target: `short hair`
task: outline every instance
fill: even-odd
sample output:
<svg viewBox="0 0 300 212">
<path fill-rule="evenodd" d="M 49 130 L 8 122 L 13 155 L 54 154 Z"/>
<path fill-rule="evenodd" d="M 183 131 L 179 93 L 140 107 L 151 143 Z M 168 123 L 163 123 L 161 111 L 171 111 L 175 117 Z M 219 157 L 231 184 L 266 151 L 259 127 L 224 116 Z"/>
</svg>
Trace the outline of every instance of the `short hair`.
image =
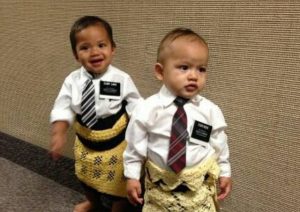
<svg viewBox="0 0 300 212">
<path fill-rule="evenodd" d="M 178 38 L 182 37 L 186 37 L 193 38 L 198 40 L 202 43 L 207 47 L 208 47 L 208 45 L 203 37 L 202 37 L 191 29 L 187 28 L 179 27 L 181 28 L 176 28 L 171 31 L 165 35 L 165 36 L 161 41 L 158 48 L 157 53 L 157 62 L 162 62 L 164 58 L 162 52 L 163 54 L 164 49 L 168 47 L 172 42 Z"/>
<path fill-rule="evenodd" d="M 71 28 L 69 38 L 70 36 L 70 41 L 73 53 L 77 58 L 76 45 L 77 43 L 76 38 L 76 34 L 80 32 L 82 30 L 90 26 L 98 25 L 103 26 L 107 33 L 112 46 L 112 47 L 116 47 L 116 45 L 113 39 L 113 33 L 111 25 L 105 20 L 97 16 L 83 16 L 75 21 Z"/>
</svg>

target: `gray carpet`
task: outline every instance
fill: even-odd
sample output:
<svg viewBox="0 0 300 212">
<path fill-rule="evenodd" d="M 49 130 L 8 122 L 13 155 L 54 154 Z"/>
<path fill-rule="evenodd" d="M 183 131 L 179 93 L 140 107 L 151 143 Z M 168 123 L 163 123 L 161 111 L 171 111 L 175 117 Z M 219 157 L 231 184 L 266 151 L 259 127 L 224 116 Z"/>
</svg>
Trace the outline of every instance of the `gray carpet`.
<svg viewBox="0 0 300 212">
<path fill-rule="evenodd" d="M 68 212 L 72 211 L 75 204 L 83 200 L 84 196 L 80 193 L 63 185 L 23 167 L 0 156 L 0 211 L 3 212 Z"/>
</svg>

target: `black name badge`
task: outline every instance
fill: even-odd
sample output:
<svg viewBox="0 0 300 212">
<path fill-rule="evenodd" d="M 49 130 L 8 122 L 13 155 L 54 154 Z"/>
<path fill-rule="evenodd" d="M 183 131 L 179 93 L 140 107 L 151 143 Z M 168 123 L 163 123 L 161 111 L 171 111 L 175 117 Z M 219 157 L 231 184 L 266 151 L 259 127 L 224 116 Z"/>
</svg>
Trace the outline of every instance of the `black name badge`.
<svg viewBox="0 0 300 212">
<path fill-rule="evenodd" d="M 207 142 L 209 142 L 210 136 L 212 130 L 212 126 L 208 125 L 198 121 L 195 121 L 193 128 L 191 137 L 193 138 Z"/>
<path fill-rule="evenodd" d="M 120 96 L 121 91 L 120 90 L 120 83 L 116 82 L 102 81 L 100 81 L 100 95 L 111 96 L 117 97 Z"/>
</svg>

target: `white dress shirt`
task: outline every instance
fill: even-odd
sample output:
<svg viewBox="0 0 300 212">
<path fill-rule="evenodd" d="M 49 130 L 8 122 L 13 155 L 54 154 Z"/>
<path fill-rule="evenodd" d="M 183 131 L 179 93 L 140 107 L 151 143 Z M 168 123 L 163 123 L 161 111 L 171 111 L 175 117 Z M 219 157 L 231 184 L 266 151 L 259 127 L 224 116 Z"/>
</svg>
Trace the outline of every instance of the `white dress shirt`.
<svg viewBox="0 0 300 212">
<path fill-rule="evenodd" d="M 105 118 L 115 114 L 121 109 L 123 100 L 127 100 L 126 110 L 129 116 L 131 115 L 133 109 L 141 98 L 141 97 L 137 89 L 130 76 L 126 73 L 111 65 L 110 64 L 107 71 L 101 75 L 97 76 L 93 81 L 96 96 L 95 101 L 96 112 L 97 118 Z M 84 85 L 87 80 L 91 78 L 91 75 L 86 71 L 84 67 L 81 67 L 71 73 L 67 76 L 55 101 L 54 106 L 51 112 L 50 117 L 50 122 L 52 123 L 56 121 L 67 121 L 72 124 L 74 120 L 75 114 L 81 114 L 81 106 L 82 92 Z M 116 82 L 120 84 L 120 96 L 116 96 L 110 97 L 111 96 L 100 95 L 100 81 Z"/>
<path fill-rule="evenodd" d="M 128 145 L 124 153 L 124 173 L 127 178 L 135 179 L 139 179 L 142 167 L 146 159 L 148 159 L 164 169 L 171 170 L 167 165 L 167 161 L 173 114 L 177 111 L 177 107 L 173 102 L 176 97 L 163 85 L 160 92 L 139 103 L 133 112 L 126 133 L 126 138 Z M 220 176 L 231 177 L 231 170 L 229 160 L 229 151 L 227 143 L 227 137 L 224 130 L 227 126 L 222 113 L 218 106 L 202 96 L 198 95 L 184 105 L 187 116 L 187 130 L 189 134 L 186 149 L 186 166 L 189 167 L 198 164 L 205 159 L 215 154 L 221 170 Z M 197 139 L 191 137 L 195 121 L 197 121 L 212 126 L 212 131 L 208 142 Z"/>
</svg>

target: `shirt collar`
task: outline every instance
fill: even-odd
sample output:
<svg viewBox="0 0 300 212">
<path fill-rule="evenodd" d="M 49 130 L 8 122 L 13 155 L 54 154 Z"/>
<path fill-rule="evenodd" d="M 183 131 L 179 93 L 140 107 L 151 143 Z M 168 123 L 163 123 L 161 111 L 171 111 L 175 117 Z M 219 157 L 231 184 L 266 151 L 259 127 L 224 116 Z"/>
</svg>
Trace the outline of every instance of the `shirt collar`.
<svg viewBox="0 0 300 212">
<path fill-rule="evenodd" d="M 163 85 L 160 90 L 159 93 L 159 98 L 161 101 L 163 106 L 166 107 L 167 107 L 172 104 L 176 97 L 165 85 Z M 199 105 L 201 100 L 203 99 L 200 95 L 197 95 L 188 101 L 198 106 Z"/>
<path fill-rule="evenodd" d="M 81 74 L 81 78 L 85 79 L 83 80 L 92 79 L 99 79 L 101 78 L 109 72 L 110 72 L 112 68 L 110 64 L 107 69 L 107 71 L 103 72 L 105 73 L 100 74 L 95 77 L 90 74 L 82 65 L 80 69 Z"/>
</svg>

